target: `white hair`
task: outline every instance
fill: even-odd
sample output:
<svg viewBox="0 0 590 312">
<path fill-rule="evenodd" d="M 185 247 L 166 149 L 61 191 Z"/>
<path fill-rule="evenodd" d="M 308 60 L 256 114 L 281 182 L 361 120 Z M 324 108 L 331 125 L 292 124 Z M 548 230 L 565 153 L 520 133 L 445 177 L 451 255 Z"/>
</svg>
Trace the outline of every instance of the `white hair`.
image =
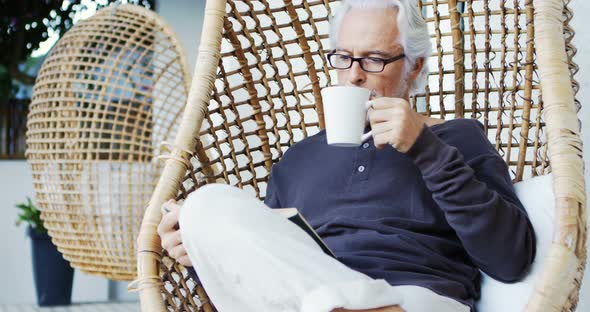
<svg viewBox="0 0 590 312">
<path fill-rule="evenodd" d="M 336 13 L 331 19 L 330 24 L 330 43 L 332 48 L 336 47 L 337 38 L 343 18 L 352 8 L 394 8 L 397 12 L 397 22 L 400 35 L 399 40 L 404 50 L 406 56 L 405 60 L 405 71 L 402 76 L 402 79 L 413 67 L 417 59 L 424 58 L 424 66 L 410 87 L 410 95 L 422 90 L 426 84 L 428 75 L 428 69 L 427 62 L 432 48 L 427 25 L 420 12 L 415 0 L 343 0 L 340 7 Z"/>
</svg>

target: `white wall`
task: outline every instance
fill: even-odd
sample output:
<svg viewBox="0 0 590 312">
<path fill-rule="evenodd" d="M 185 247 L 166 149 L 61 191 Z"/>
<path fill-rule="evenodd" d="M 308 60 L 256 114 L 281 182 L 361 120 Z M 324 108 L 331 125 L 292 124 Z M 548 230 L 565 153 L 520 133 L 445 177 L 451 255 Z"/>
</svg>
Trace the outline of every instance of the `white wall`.
<svg viewBox="0 0 590 312">
<path fill-rule="evenodd" d="M 0 285 L 0 303 L 5 304 L 30 303 L 36 302 L 31 260 L 30 241 L 25 234 L 25 226 L 15 227 L 18 209 L 13 206 L 17 203 L 26 201 L 27 196 L 34 198 L 30 170 L 25 161 L 15 161 L 1 160 L 0 165 L 0 244 L 3 255 L 0 259 L 0 267 L 4 268 Z M 87 275 L 76 270 L 74 280 L 72 302 L 82 302 L 103 301 L 107 299 L 107 280 Z"/>
<path fill-rule="evenodd" d="M 189 71 L 192 76 L 194 68 L 199 41 L 201 34 L 204 11 L 205 1 L 185 0 L 160 0 L 157 9 L 159 15 L 173 28 L 180 40 L 186 53 L 189 65 Z"/>
<path fill-rule="evenodd" d="M 582 105 L 581 115 L 582 125 L 582 133 L 584 145 L 583 154 L 584 152 L 585 167 L 586 195 L 590 194 L 590 43 L 590 21 L 588 17 L 590 13 L 590 2 L 586 0 L 573 0 L 570 6 L 574 14 L 572 25 L 576 33 L 574 40 L 574 44 L 577 48 L 578 52 L 574 59 L 579 66 L 581 70 L 577 73 L 576 78 L 581 87 L 577 97 L 580 101 Z M 577 311 L 590 311 L 590 265 L 587 265 L 584 279 L 582 283 L 581 292 L 585 297 L 580 300 Z M 590 222 L 590 214 L 587 214 L 589 224 Z"/>
</svg>

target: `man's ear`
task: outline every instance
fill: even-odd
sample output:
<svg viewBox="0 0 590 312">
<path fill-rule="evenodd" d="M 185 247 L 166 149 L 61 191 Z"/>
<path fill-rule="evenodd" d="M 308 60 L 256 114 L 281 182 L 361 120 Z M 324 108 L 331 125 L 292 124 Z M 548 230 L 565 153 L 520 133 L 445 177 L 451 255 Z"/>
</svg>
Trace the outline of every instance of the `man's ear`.
<svg viewBox="0 0 590 312">
<path fill-rule="evenodd" d="M 424 66 L 425 59 L 422 57 L 418 58 L 417 58 L 412 68 L 409 73 L 409 78 L 412 80 L 410 81 L 414 81 L 420 73 Z"/>
</svg>

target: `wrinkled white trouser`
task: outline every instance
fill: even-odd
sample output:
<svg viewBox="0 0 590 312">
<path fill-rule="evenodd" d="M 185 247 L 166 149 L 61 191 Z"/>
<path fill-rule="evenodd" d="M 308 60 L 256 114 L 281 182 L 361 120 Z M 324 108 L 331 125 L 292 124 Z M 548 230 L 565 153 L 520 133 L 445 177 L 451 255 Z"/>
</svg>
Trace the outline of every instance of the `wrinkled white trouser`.
<svg viewBox="0 0 590 312">
<path fill-rule="evenodd" d="M 441 296 L 425 288 L 416 286 L 392 286 L 382 279 L 376 280 L 351 269 L 324 253 L 304 231 L 283 217 L 274 212 L 252 195 L 238 188 L 219 184 L 213 184 L 202 187 L 188 196 L 181 210 L 179 220 L 183 243 L 198 275 L 212 302 L 220 312 L 327 312 L 340 307 L 348 309 L 366 309 L 397 305 L 409 312 L 435 311 L 440 312 L 469 312 L 468 307 L 452 299 Z"/>
</svg>

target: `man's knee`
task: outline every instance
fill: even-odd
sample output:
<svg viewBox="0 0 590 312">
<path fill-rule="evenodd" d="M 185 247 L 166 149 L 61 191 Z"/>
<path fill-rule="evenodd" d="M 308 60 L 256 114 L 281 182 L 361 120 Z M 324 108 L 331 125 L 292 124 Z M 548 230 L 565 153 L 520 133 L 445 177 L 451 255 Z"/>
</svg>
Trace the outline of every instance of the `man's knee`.
<svg viewBox="0 0 590 312">
<path fill-rule="evenodd" d="M 239 227 L 249 210 L 247 206 L 254 204 L 253 200 L 258 201 L 255 197 L 238 188 L 223 184 L 208 184 L 191 193 L 185 201 L 181 209 L 179 219 L 179 223 L 187 229 L 182 229 L 191 232 L 197 231 L 201 234 L 211 234 L 211 232 L 228 231 Z"/>
</svg>

